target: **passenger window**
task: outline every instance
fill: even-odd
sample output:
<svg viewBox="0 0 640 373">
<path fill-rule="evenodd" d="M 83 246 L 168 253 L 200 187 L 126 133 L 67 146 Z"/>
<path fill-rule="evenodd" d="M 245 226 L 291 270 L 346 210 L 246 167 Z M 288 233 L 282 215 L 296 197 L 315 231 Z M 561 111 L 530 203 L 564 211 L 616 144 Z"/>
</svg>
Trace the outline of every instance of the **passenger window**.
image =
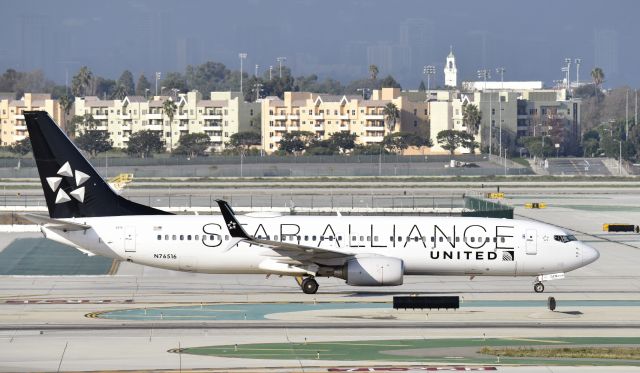
<svg viewBox="0 0 640 373">
<path fill-rule="evenodd" d="M 456 242 L 460 242 L 460 237 L 456 237 L 455 240 Z"/>
<path fill-rule="evenodd" d="M 435 242 L 435 237 L 431 236 L 433 237 L 430 237 L 430 241 L 432 242 Z"/>
<path fill-rule="evenodd" d="M 488 237 L 486 237 L 485 240 L 485 242 L 488 242 L 486 243 L 490 242 L 490 238 Z"/>
<path fill-rule="evenodd" d="M 393 242 L 394 241 L 394 237 L 392 236 L 390 236 L 390 241 Z"/>
<path fill-rule="evenodd" d="M 229 240 L 229 236 L 227 235 L 225 235 L 225 241 L 228 241 Z"/>
<path fill-rule="evenodd" d="M 402 237 L 400 236 L 398 236 L 398 242 L 402 242 Z"/>
<path fill-rule="evenodd" d="M 165 240 L 169 240 L 169 235 L 165 235 Z"/>
<path fill-rule="evenodd" d="M 333 236 L 329 236 L 328 239 L 329 241 L 333 241 L 334 236 L 333 238 Z"/>
<path fill-rule="evenodd" d="M 497 241 L 497 237 L 493 237 L 493 242 L 496 243 Z"/>
<path fill-rule="evenodd" d="M 184 235 L 180 235 L 180 240 L 184 240 Z"/>
<path fill-rule="evenodd" d="M 312 236 L 313 241 L 316 241 L 316 236 L 314 236 L 316 235 Z"/>
<path fill-rule="evenodd" d="M 305 241 L 308 241 L 309 237 L 310 236 L 305 235 L 304 238 Z"/>
<path fill-rule="evenodd" d="M 366 239 L 369 243 L 371 240 L 371 236 L 367 236 Z"/>
<path fill-rule="evenodd" d="M 157 235 L 157 240 L 161 240 L 162 235 L 161 237 L 161 235 Z"/>
<path fill-rule="evenodd" d="M 213 235 L 208 236 L 210 237 L 210 240 L 214 240 L 215 238 L 214 237 L 216 236 Z"/>
<path fill-rule="evenodd" d="M 378 236 L 374 236 L 374 242 L 378 242 Z"/>
<path fill-rule="evenodd" d="M 174 234 L 172 237 L 173 240 L 176 240 L 177 238 L 176 234 L 175 236 Z"/>
<path fill-rule="evenodd" d="M 501 239 L 501 243 L 505 243 L 506 241 L 506 240 L 503 236 Z"/>
<path fill-rule="evenodd" d="M 191 235 L 187 235 L 187 240 L 191 240 L 192 236 Z"/>
<path fill-rule="evenodd" d="M 199 235 L 195 235 L 194 240 L 197 240 L 195 241 L 199 240 Z"/>
<path fill-rule="evenodd" d="M 338 236 L 338 240 L 341 241 L 342 241 L 342 236 Z"/>
<path fill-rule="evenodd" d="M 439 237 L 439 242 L 443 242 L 443 240 L 444 242 L 443 237 Z"/>
<path fill-rule="evenodd" d="M 360 241 L 364 241 L 364 236 L 360 236 Z"/>
<path fill-rule="evenodd" d="M 475 237 L 471 237 L 470 239 L 472 243 L 475 242 Z"/>
</svg>

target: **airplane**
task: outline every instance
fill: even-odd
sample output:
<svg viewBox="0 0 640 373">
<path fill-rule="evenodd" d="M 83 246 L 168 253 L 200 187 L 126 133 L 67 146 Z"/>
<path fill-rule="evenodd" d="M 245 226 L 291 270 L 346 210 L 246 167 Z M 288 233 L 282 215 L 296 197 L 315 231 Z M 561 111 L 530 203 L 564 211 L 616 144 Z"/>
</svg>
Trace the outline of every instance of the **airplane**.
<svg viewBox="0 0 640 373">
<path fill-rule="evenodd" d="M 40 225 L 44 237 L 76 248 L 84 253 L 170 270 L 217 274 L 252 274 L 294 276 L 304 294 L 315 294 L 319 287 L 317 277 L 336 277 L 353 286 L 399 286 L 407 275 L 448 276 L 485 276 L 534 277 L 534 292 L 544 292 L 544 281 L 563 278 L 565 273 L 586 266 L 599 258 L 599 252 L 558 227 L 538 222 L 507 219 L 468 217 L 377 216 L 290 216 L 256 214 L 237 215 L 224 200 L 217 200 L 221 215 L 177 215 L 130 201 L 113 191 L 45 111 L 25 111 L 24 115 L 48 210 L 49 216 L 30 214 L 24 216 Z"/>
</svg>

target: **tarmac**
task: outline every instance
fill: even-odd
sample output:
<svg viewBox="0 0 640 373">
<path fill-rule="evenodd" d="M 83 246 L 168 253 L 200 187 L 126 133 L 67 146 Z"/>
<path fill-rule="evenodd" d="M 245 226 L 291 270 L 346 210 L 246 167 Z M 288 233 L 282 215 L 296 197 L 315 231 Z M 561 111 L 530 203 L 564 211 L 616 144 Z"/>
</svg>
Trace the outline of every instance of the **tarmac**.
<svg viewBox="0 0 640 373">
<path fill-rule="evenodd" d="M 438 369 L 513 372 L 601 372 L 603 367 L 590 367 L 594 361 L 568 362 L 576 366 L 560 366 L 554 361 L 522 365 L 488 360 L 462 362 L 442 351 L 402 352 L 380 355 L 381 349 L 349 359 L 289 354 L 288 358 L 261 356 L 197 355 L 187 350 L 209 346 L 237 346 L 241 350 L 249 345 L 260 344 L 277 352 L 288 344 L 294 351 L 306 343 L 345 343 L 350 347 L 380 341 L 462 339 L 505 339 L 530 340 L 579 337 L 640 337 L 640 235 L 633 233 L 607 233 L 602 231 L 602 223 L 638 224 L 640 197 L 631 185 L 622 192 L 607 187 L 542 188 L 519 186 L 513 189 L 503 188 L 518 218 L 544 221 L 574 231 L 577 237 L 601 251 L 601 258 L 591 265 L 567 274 L 564 280 L 545 282 L 545 293 L 537 294 L 532 291 L 533 278 L 458 277 L 408 276 L 403 286 L 391 288 L 351 288 L 338 279 L 319 279 L 320 289 L 317 295 L 304 295 L 291 278 L 231 275 L 209 275 L 174 272 L 122 263 L 114 275 L 48 276 L 0 276 L 0 371 L 84 371 L 169 370 L 309 372 L 339 371 L 345 369 L 425 371 Z M 397 294 L 458 295 L 464 299 L 460 310 L 420 311 L 392 310 L 390 301 Z M 0 253 L 17 240 L 37 238 L 37 233 L 0 234 Z M 640 368 L 640 361 L 630 366 L 605 367 L 609 372 L 637 372 Z M 545 202 L 546 209 L 524 209 L 525 202 Z M 546 300 L 554 296 L 559 306 L 554 313 L 546 308 Z"/>
</svg>

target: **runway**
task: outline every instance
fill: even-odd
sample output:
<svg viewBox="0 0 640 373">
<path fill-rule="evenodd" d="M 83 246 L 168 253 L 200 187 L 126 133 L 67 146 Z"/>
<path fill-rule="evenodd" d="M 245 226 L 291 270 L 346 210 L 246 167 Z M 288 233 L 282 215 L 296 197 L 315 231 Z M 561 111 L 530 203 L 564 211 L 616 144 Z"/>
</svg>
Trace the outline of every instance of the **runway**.
<svg viewBox="0 0 640 373">
<path fill-rule="evenodd" d="M 82 276 L 2 276 L 0 283 L 0 350 L 0 371 L 55 371 L 60 363 L 63 371 L 146 369 L 217 369 L 221 371 L 325 372 L 349 367 L 378 369 L 414 367 L 413 372 L 442 365 L 441 361 L 394 361 L 391 355 L 384 362 L 366 360 L 338 361 L 322 358 L 279 359 L 209 356 L 169 353 L 173 349 L 220 345 L 238 345 L 280 343 L 376 341 L 404 339 L 481 338 L 638 337 L 640 325 L 640 236 L 635 234 L 612 234 L 601 231 L 603 222 L 637 223 L 639 196 L 630 188 L 621 193 L 615 190 L 592 188 L 574 194 L 571 190 L 518 187 L 511 195 L 507 189 L 508 201 L 516 206 L 516 215 L 566 227 L 600 251 L 601 258 L 591 265 L 568 274 L 565 280 L 547 282 L 545 294 L 533 294 L 531 278 L 408 277 L 400 288 L 353 288 L 336 279 L 319 279 L 321 292 L 312 296 L 302 294 L 293 279 L 261 276 L 210 275 L 172 272 L 123 263 L 114 275 Z M 226 307 L 227 319 L 199 320 L 162 318 L 143 320 L 99 317 L 104 314 L 129 310 L 160 312 L 171 307 L 186 308 Z M 427 295 L 456 294 L 464 298 L 463 307 L 457 311 L 392 311 L 390 305 L 392 297 L 398 294 L 418 294 Z M 587 367 L 529 366 L 482 365 L 507 373 L 590 371 Z M 16 236 L 0 238 L 2 248 L 21 238 L 36 238 L 37 234 L 22 233 Z M 255 318 L 248 306 L 280 303 L 285 308 L 262 309 Z M 539 210 L 523 209 L 523 204 L 534 200 L 547 203 L 549 208 Z M 555 313 L 546 309 L 546 299 L 554 296 L 559 304 Z M 334 303 L 354 303 L 362 306 L 347 308 L 313 306 Z M 607 371 L 632 372 L 636 367 L 607 367 Z M 286 309 L 293 304 L 304 304 L 304 309 Z"/>
</svg>

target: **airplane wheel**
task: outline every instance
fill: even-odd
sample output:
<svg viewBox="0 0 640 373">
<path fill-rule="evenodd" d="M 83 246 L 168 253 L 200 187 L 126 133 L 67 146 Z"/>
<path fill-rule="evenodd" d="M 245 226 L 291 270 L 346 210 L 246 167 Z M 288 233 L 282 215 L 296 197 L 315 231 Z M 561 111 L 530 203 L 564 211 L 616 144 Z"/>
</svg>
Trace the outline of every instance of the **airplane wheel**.
<svg viewBox="0 0 640 373">
<path fill-rule="evenodd" d="M 539 282 L 534 284 L 534 290 L 536 293 L 540 293 L 544 292 L 544 285 L 541 283 Z"/>
<path fill-rule="evenodd" d="M 301 287 L 302 289 L 305 294 L 314 294 L 318 291 L 319 286 L 317 282 L 314 278 L 308 277 L 310 278 L 305 278 L 302 282 Z"/>
</svg>

